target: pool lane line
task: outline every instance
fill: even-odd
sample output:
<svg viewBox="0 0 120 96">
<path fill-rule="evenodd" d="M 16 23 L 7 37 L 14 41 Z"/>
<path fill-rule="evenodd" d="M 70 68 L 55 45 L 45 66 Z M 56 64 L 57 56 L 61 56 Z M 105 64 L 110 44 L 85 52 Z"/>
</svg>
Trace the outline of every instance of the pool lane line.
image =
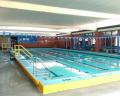
<svg viewBox="0 0 120 96">
<path fill-rule="evenodd" d="M 104 70 L 110 70 L 108 69 L 107 69 L 95 66 L 84 63 L 84 64 L 81 65 L 89 65 L 87 66 L 95 69 Z M 69 61 L 73 61 L 74 60 L 70 60 L 68 58 L 65 59 L 68 59 Z M 55 54 L 57 54 L 57 53 L 53 53 L 55 57 Z M 44 53 L 50 55 L 52 54 Z M 62 58 L 62 57 L 58 56 L 61 58 Z M 79 66 L 79 61 L 78 64 Z M 56 57 L 57 57 L 57 56 L 56 55 Z M 63 58 L 63 59 L 64 59 L 64 58 Z"/>
<path fill-rule="evenodd" d="M 51 71 L 48 67 L 47 70 L 48 71 L 53 75 L 56 77 L 61 77 L 63 75 L 57 75 L 55 72 Z M 38 70 L 37 67 L 36 69 Z M 39 71 L 40 71 L 40 70 L 39 69 Z"/>
<path fill-rule="evenodd" d="M 90 65 L 86 63 L 80 63 L 77 65 L 87 65 L 93 68 L 103 70 L 108 70 L 110 69 L 106 69 L 104 68 L 98 67 L 91 65 Z"/>
<path fill-rule="evenodd" d="M 85 51 L 80 51 L 80 50 L 71 50 L 70 48 L 69 52 L 74 52 L 74 53 L 83 53 L 83 54 L 90 54 L 90 55 L 103 56 L 103 57 L 116 58 L 116 59 L 120 59 L 119 55 L 116 54 L 108 54 L 107 56 L 105 53 L 98 53 L 98 52 L 97 53 L 96 52 L 90 52 L 90 51 L 85 52 Z M 62 49 L 62 48 L 59 48 L 59 49 L 53 49 L 54 50 L 64 51 L 64 52 L 67 52 L 68 51 L 68 49 Z M 52 50 L 52 49 L 51 49 Z M 118 57 L 117 57 L 118 56 Z"/>
<path fill-rule="evenodd" d="M 84 63 L 83 66 L 84 64 L 92 67 L 93 68 L 95 68 L 103 70 L 108 70 L 108 69 L 95 66 L 88 64 Z M 73 60 L 71 60 L 67 58 L 65 58 L 71 61 L 75 61 Z M 60 55 L 57 53 L 53 53 L 54 55 L 56 54 Z M 69 57 L 68 55 L 67 57 Z M 62 54 L 61 53 L 61 55 L 62 55 Z M 59 55 L 59 57 L 60 57 L 60 56 Z M 62 57 L 61 56 L 61 58 L 62 58 Z M 78 61 L 78 63 L 79 63 L 79 62 Z"/>
<path fill-rule="evenodd" d="M 42 64 L 42 61 L 41 63 L 47 71 L 51 73 L 56 77 L 60 77 L 60 76 L 56 74 L 56 73 L 52 71 L 47 67 L 45 66 L 47 65 Z"/>
<path fill-rule="evenodd" d="M 50 70 L 48 69 L 50 68 L 45 67 L 45 69 L 51 73 L 56 77 L 60 77 L 62 75 L 57 75 L 57 74 Z M 43 64 L 42 64 L 43 66 L 45 65 Z"/>
<path fill-rule="evenodd" d="M 102 64 L 103 65 L 110 65 L 116 67 L 118 67 L 116 65 L 104 63 L 102 62 L 96 62 Z M 92 60 L 90 61 L 95 62 L 97 61 Z M 71 57 L 68 56 L 70 55 L 66 56 L 72 59 Z M 62 53 L 58 52 L 58 53 L 62 55 Z M 107 68 L 110 69 L 112 68 Z M 107 67 L 109 66 L 105 66 Z M 57 52 L 57 51 L 56 50 L 56 52 Z M 64 54 L 63 53 L 63 55 L 64 55 Z M 100 66 L 100 68 L 101 68 L 101 67 Z"/>
<path fill-rule="evenodd" d="M 116 65 L 105 63 L 100 61 L 94 60 L 89 60 L 91 61 L 99 63 L 103 65 L 110 65 L 116 67 L 118 67 Z"/>
<path fill-rule="evenodd" d="M 90 67 L 97 69 L 95 68 L 99 69 L 98 68 L 102 70 L 109 70 L 107 69 L 106 69 L 99 67 L 87 64 L 88 66 L 92 66 Z M 55 57 L 55 54 L 56 54 L 60 55 L 58 53 L 53 53 Z M 46 53 L 46 54 L 51 55 L 51 54 Z M 59 56 L 59 57 L 63 58 L 60 56 Z M 66 58 L 66 59 L 70 60 L 67 58 Z M 71 61 L 73 61 L 72 59 Z M 56 55 L 56 57 L 57 57 L 57 56 Z M 67 57 L 68 57 L 68 56 L 67 55 Z M 85 64 L 86 64 L 86 63 L 85 62 Z M 84 64 L 83 63 L 83 65 L 84 65 Z"/>
<path fill-rule="evenodd" d="M 80 71 L 80 69 L 76 69 L 74 64 L 72 64 L 74 66 L 66 65 L 66 64 L 63 64 L 67 62 L 62 63 L 60 62 L 60 60 L 59 61 L 55 61 L 61 63 L 63 65 L 71 68 L 72 67 L 72 68 L 75 68 L 76 70 Z M 93 70 L 93 71 L 98 71 L 95 68 L 94 69 L 93 68 L 92 69 L 90 68 L 91 70 Z M 86 71 L 82 71 L 86 73 L 90 73 L 90 72 L 87 72 L 87 70 Z M 52 59 L 49 57 L 50 60 Z M 86 67 L 85 65 L 83 67 Z M 89 70 L 89 67 L 87 66 Z M 49 55 L 52 56 L 52 55 Z M 46 53 L 47 54 L 47 53 Z M 56 56 L 55 56 L 56 57 Z M 44 58 L 45 58 L 45 57 Z M 53 57 L 54 58 L 54 57 Z M 63 58 L 62 59 L 63 59 Z M 82 67 L 82 66 L 81 66 Z"/>
<path fill-rule="evenodd" d="M 56 56 L 54 55 L 60 53 L 61 55 L 61 53 L 56 51 L 56 53 L 53 52 L 55 51 L 51 52 L 47 50 L 47 52 L 45 50 L 41 50 L 45 52 L 46 52 L 47 55 L 52 55 L 47 53 L 49 53 L 49 52 L 55 54 L 51 56 Z M 88 65 L 94 67 L 92 68 L 97 68 L 105 70 L 109 70 L 104 68 L 103 68 L 91 65 L 87 64 Z M 70 57 L 68 56 L 65 58 L 69 60 L 67 57 Z M 61 57 L 60 55 L 59 57 Z M 86 63 L 85 62 L 85 64 L 86 64 Z"/>
</svg>

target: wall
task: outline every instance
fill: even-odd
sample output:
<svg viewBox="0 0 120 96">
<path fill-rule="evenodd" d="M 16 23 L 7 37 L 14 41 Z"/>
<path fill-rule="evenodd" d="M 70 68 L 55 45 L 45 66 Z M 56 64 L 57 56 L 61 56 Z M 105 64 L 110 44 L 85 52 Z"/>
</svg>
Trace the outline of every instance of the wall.
<svg viewBox="0 0 120 96">
<path fill-rule="evenodd" d="M 99 39 L 97 38 L 101 36 L 102 37 L 105 35 L 103 34 L 105 33 L 96 31 L 95 34 L 95 38 L 96 42 L 95 43 L 95 47 L 94 51 L 97 52 L 101 51 L 104 47 L 104 39 L 102 38 L 103 39 Z"/>
<path fill-rule="evenodd" d="M 61 36 L 57 37 L 56 44 L 57 47 L 59 48 L 63 48 L 72 49 L 72 41 L 71 37 L 73 36 L 70 35 L 64 35 L 66 36 Z"/>
<path fill-rule="evenodd" d="M 20 44 L 27 48 L 53 48 L 54 47 L 59 48 L 63 48 L 72 49 L 72 38 L 71 40 L 72 35 L 64 35 L 66 36 L 62 36 L 58 38 L 59 37 L 39 37 L 37 38 L 37 42 L 33 43 L 32 42 L 28 43 L 18 43 Z"/>
<path fill-rule="evenodd" d="M 27 48 L 46 48 L 57 47 L 56 44 L 56 38 L 54 37 L 38 37 L 37 40 L 38 41 L 34 43 L 30 42 L 32 43 L 18 43 L 20 44 Z"/>
</svg>

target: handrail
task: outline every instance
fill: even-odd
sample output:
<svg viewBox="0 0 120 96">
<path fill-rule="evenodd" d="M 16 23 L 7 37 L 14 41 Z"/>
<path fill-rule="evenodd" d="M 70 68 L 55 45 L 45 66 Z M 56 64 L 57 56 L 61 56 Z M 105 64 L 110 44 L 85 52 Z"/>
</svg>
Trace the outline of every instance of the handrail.
<svg viewBox="0 0 120 96">
<path fill-rule="evenodd" d="M 22 45 L 14 45 L 14 53 L 15 53 L 15 55 L 20 55 L 22 51 L 27 57 L 30 58 L 31 61 L 32 61 L 33 64 L 39 62 L 43 61 L 39 58 L 33 56 L 26 48 L 23 47 Z M 51 75 L 51 73 L 56 77 L 59 77 L 59 75 L 58 75 L 52 71 L 45 64 L 41 63 L 47 73 L 49 73 L 49 77 L 51 78 L 50 74 Z M 36 67 L 33 65 L 33 67 Z M 34 68 L 33 68 L 33 71 L 34 71 Z M 33 72 L 33 73 L 35 73 Z"/>
<path fill-rule="evenodd" d="M 49 74 L 50 77 L 51 72 L 55 77 L 59 77 L 59 75 L 58 75 L 49 69 L 45 64 L 41 63 L 42 65 Z M 41 59 L 36 57 L 34 57 L 35 62 L 41 62 Z"/>
<path fill-rule="evenodd" d="M 34 56 L 25 48 L 22 45 L 19 46 L 23 49 L 24 49 L 22 50 L 25 54 L 28 55 L 25 53 L 25 51 L 29 54 L 29 56 L 31 59 Z M 24 50 L 24 51 L 23 50 Z"/>
<path fill-rule="evenodd" d="M 29 58 L 32 59 L 33 55 L 25 48 L 21 45 L 14 45 L 14 51 L 16 55 L 16 53 L 19 54 L 22 52 Z"/>
<path fill-rule="evenodd" d="M 13 49 L 13 43 L 1 43 L 2 51 L 6 49 L 6 50 L 10 48 Z"/>
</svg>

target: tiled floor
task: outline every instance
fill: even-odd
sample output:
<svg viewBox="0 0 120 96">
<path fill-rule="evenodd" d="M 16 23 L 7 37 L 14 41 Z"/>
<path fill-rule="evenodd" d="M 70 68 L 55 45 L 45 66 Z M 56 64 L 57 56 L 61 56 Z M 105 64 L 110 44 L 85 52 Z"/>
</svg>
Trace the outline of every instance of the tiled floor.
<svg viewBox="0 0 120 96">
<path fill-rule="evenodd" d="M 40 94 L 39 92 L 29 79 L 24 75 L 20 69 L 15 63 L 15 62 L 9 60 L 9 56 L 8 54 L 4 54 L 0 52 L 0 96 L 42 96 L 41 92 Z M 67 90 L 69 91 L 60 92 L 52 94 L 46 95 L 44 96 L 120 96 L 120 82 L 112 82 L 112 83 L 101 85 L 93 87 L 85 88 L 81 89 Z"/>
</svg>

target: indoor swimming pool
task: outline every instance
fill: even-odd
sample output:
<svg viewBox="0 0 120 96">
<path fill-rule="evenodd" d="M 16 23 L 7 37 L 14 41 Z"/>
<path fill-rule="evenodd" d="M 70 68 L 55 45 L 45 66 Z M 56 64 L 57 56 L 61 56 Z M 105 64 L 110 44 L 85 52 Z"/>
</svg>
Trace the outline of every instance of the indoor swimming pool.
<svg viewBox="0 0 120 96">
<path fill-rule="evenodd" d="M 64 49 L 50 48 L 30 48 L 27 50 L 33 54 L 34 58 L 33 60 L 29 60 L 28 58 L 23 55 L 20 56 L 20 59 L 18 56 L 19 61 L 22 62 L 22 65 L 29 70 L 30 73 L 34 75 L 37 79 L 38 80 L 42 81 L 42 83 L 46 85 L 60 83 L 60 82 L 64 82 L 78 80 L 82 80 L 88 78 L 113 74 L 120 73 L 120 59 L 117 57 L 109 55 L 99 53 L 89 52 L 80 51 Z"/>
</svg>

